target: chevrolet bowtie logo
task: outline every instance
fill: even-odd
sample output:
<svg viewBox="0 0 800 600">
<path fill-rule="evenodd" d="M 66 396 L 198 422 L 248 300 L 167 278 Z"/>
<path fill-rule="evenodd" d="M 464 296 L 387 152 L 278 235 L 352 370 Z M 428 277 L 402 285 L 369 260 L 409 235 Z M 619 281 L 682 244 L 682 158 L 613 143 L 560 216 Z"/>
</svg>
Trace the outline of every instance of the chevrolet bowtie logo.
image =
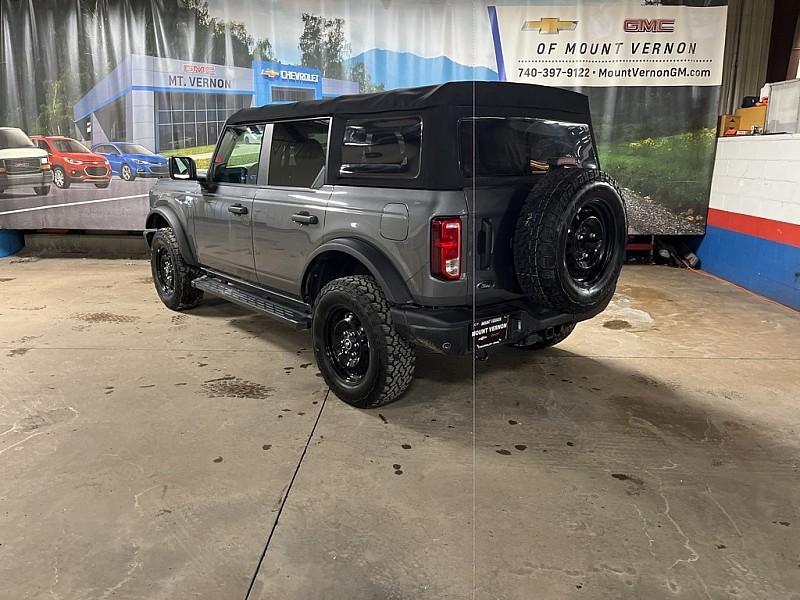
<svg viewBox="0 0 800 600">
<path fill-rule="evenodd" d="M 262 70 L 262 75 L 272 79 L 272 78 L 276 78 L 280 73 L 271 68 L 266 69 Z"/>
<path fill-rule="evenodd" d="M 557 34 L 561 31 L 574 31 L 577 27 L 579 21 L 568 20 L 564 21 L 557 18 L 542 18 L 538 20 L 530 20 L 525 22 L 522 28 L 523 31 L 539 31 L 540 34 Z"/>
</svg>

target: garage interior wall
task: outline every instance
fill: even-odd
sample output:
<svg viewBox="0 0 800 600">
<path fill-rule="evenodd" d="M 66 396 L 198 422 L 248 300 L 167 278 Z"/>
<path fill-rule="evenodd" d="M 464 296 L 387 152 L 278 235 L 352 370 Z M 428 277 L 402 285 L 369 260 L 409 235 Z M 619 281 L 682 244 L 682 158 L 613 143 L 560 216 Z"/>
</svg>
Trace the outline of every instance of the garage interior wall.
<svg viewBox="0 0 800 600">
<path fill-rule="evenodd" d="M 741 104 L 743 97 L 757 95 L 766 82 L 775 0 L 729 0 L 728 21 L 724 59 L 725 64 L 720 102 L 720 114 L 732 114 Z"/>
</svg>

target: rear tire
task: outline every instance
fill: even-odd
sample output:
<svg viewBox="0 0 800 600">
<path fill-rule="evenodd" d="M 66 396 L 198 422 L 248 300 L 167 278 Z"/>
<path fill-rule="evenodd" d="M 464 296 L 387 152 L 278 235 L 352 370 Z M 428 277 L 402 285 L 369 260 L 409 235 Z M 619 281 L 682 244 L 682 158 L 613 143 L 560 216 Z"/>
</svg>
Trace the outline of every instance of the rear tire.
<svg viewBox="0 0 800 600">
<path fill-rule="evenodd" d="M 46 186 L 40 186 L 34 187 L 34 191 L 36 195 L 40 196 L 44 196 L 49 194 L 50 190 L 50 186 L 48 185 Z"/>
<path fill-rule="evenodd" d="M 524 293 L 535 303 L 568 314 L 580 314 L 604 308 L 613 296 L 624 259 L 627 228 L 625 205 L 616 181 L 600 170 L 560 169 L 548 172 L 528 195 L 516 225 L 514 240 L 514 261 L 518 282 Z"/>
<path fill-rule="evenodd" d="M 569 323 L 560 326 L 558 330 L 554 331 L 551 337 L 542 336 L 541 338 L 535 342 L 526 344 L 527 343 L 521 342 L 513 345 L 514 347 L 525 350 L 539 350 L 551 347 L 562 342 L 574 331 L 576 324 L 574 323 Z"/>
<path fill-rule="evenodd" d="M 203 296 L 203 292 L 192 286 L 192 281 L 201 275 L 198 269 L 187 264 L 181 254 L 175 233 L 172 228 L 161 228 L 155 234 L 151 243 L 151 270 L 155 287 L 160 299 L 168 308 L 178 311 L 194 307 L 199 304 Z"/>
<path fill-rule="evenodd" d="M 315 301 L 312 326 L 314 350 L 317 364 L 326 383 L 341 400 L 357 408 L 373 408 L 392 402 L 401 396 L 412 382 L 415 365 L 414 346 L 399 335 L 393 325 L 389 305 L 380 287 L 372 277 L 358 275 L 345 277 L 331 281 L 323 287 Z"/>
</svg>

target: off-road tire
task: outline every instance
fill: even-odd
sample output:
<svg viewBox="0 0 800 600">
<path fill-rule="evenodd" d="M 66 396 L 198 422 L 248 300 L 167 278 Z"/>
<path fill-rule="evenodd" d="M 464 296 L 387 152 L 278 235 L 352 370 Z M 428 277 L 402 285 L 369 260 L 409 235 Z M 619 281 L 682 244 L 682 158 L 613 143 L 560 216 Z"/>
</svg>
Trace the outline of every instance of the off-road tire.
<svg viewBox="0 0 800 600">
<path fill-rule="evenodd" d="M 201 275 L 198 269 L 187 264 L 181 253 L 174 230 L 170 228 L 161 228 L 154 235 L 150 244 L 151 252 L 151 271 L 155 287 L 160 299 L 168 308 L 178 311 L 187 309 L 198 305 L 203 297 L 203 291 L 192 287 L 192 281 Z M 162 248 L 168 254 L 172 262 L 174 277 L 174 281 L 171 292 L 161 286 L 158 271 L 159 252 Z"/>
<path fill-rule="evenodd" d="M 358 275 L 340 278 L 330 282 L 324 286 L 315 300 L 312 327 L 314 350 L 317 364 L 324 379 L 335 395 L 348 404 L 358 408 L 374 408 L 396 400 L 406 391 L 413 379 L 415 364 L 414 346 L 400 336 L 393 325 L 389 305 L 383 292 L 375 280 L 368 276 Z M 361 381 L 356 384 L 349 384 L 337 372 L 325 341 L 329 319 L 335 318 L 335 314 L 344 308 L 353 312 L 359 321 L 369 342 L 369 366 Z"/>
<path fill-rule="evenodd" d="M 565 340 L 574 330 L 576 325 L 575 323 L 569 323 L 560 326 L 559 330 L 555 332 L 551 337 L 537 340 L 539 341 L 528 344 L 521 342 L 513 345 L 514 347 L 525 350 L 541 350 L 558 344 Z"/>
<path fill-rule="evenodd" d="M 71 182 L 68 177 L 66 171 L 61 167 L 53 167 L 53 182 L 56 187 L 60 189 L 69 189 Z M 62 182 L 60 186 L 58 183 L 59 179 L 58 174 L 60 173 Z"/>
<path fill-rule="evenodd" d="M 49 194 L 50 190 L 50 185 L 45 185 L 47 186 L 38 186 L 34 187 L 34 191 L 36 195 L 41 196 L 45 196 Z"/>
<path fill-rule="evenodd" d="M 627 234 L 627 223 L 624 201 L 616 181 L 606 173 L 596 170 L 558 168 L 547 173 L 528 195 L 516 224 L 513 244 L 515 269 L 520 288 L 536 304 L 569 314 L 580 314 L 603 309 L 613 296 L 624 259 Z M 601 264 L 596 266 L 596 279 L 584 283 L 569 272 L 568 239 L 580 212 L 590 206 L 590 210 L 605 211 L 607 222 L 604 230 L 608 241 Z"/>
</svg>

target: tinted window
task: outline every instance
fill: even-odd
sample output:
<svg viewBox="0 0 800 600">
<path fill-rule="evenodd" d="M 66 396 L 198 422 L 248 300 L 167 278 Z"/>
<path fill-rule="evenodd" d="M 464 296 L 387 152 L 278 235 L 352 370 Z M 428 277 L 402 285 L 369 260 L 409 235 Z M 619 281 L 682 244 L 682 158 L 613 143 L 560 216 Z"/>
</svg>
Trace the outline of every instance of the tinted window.
<svg viewBox="0 0 800 600">
<path fill-rule="evenodd" d="M 324 170 L 327 152 L 329 125 L 329 119 L 306 120 L 283 122 L 274 124 L 269 163 L 269 185 L 308 188 L 312 187 Z"/>
<path fill-rule="evenodd" d="M 589 168 L 597 168 L 597 162 L 590 130 L 588 125 L 537 119 L 512 117 L 508 118 L 487 118 L 467 119 L 460 122 L 461 152 L 462 170 L 465 176 L 519 176 L 541 174 L 556 166 L 581 166 Z"/>
<path fill-rule="evenodd" d="M 41 149 L 45 151 L 50 152 L 50 148 L 44 140 L 36 140 L 36 145 Z"/>
<path fill-rule="evenodd" d="M 264 130 L 264 125 L 245 125 L 241 126 L 229 127 L 224 132 L 213 166 L 213 181 L 224 183 L 231 183 L 255 185 L 257 183 L 261 146 Z"/>
<path fill-rule="evenodd" d="M 119 154 L 114 147 L 107 145 L 103 145 L 96 147 L 95 152 L 104 154 L 117 155 Z"/>
<path fill-rule="evenodd" d="M 50 141 L 54 147 L 58 152 L 77 153 L 90 153 L 90 150 L 76 140 L 70 139 L 55 139 Z"/>
<path fill-rule="evenodd" d="M 146 148 L 138 144 L 119 144 L 120 151 L 124 154 L 133 154 L 154 155 L 154 153 Z"/>
<path fill-rule="evenodd" d="M 33 143 L 25 133 L 18 129 L 0 129 L 0 149 L 34 147 Z"/>
<path fill-rule="evenodd" d="M 422 124 L 418 116 L 386 119 L 355 119 L 347 121 L 343 141 L 341 175 L 364 177 L 375 176 L 388 176 L 406 178 L 415 178 L 419 175 Z"/>
</svg>

